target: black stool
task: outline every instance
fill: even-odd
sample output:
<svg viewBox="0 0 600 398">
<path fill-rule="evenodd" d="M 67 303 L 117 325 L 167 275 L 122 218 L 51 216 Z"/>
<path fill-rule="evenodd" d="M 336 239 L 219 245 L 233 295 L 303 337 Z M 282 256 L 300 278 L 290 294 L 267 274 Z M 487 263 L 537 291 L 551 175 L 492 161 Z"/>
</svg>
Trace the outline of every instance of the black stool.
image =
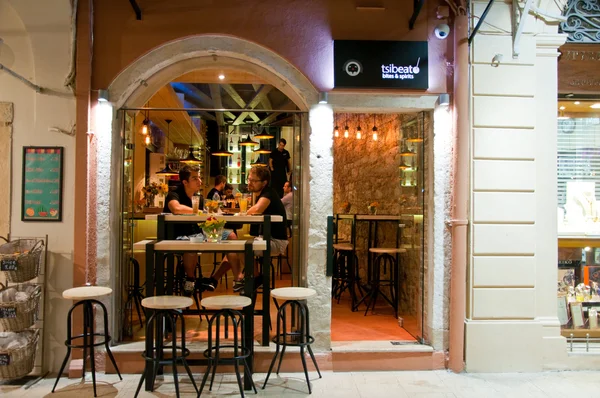
<svg viewBox="0 0 600 398">
<path fill-rule="evenodd" d="M 311 395 L 311 388 L 307 368 L 305 356 L 305 346 L 308 351 L 318 373 L 320 378 L 322 377 L 312 350 L 310 346 L 315 340 L 310 334 L 309 319 L 309 310 L 304 300 L 316 294 L 316 291 L 312 289 L 299 287 L 290 287 L 288 288 L 279 288 L 271 291 L 271 296 L 275 299 L 286 300 L 285 303 L 278 308 L 277 323 L 277 332 L 273 340 L 276 345 L 276 352 L 271 363 L 264 383 L 262 388 L 265 388 L 281 347 L 283 347 L 281 353 L 276 373 L 279 374 L 282 361 L 287 346 L 300 347 L 300 354 L 307 383 L 309 392 Z M 298 315 L 300 330 L 296 331 L 288 330 L 287 319 L 287 311 L 289 310 Z"/>
<path fill-rule="evenodd" d="M 250 348 L 245 346 L 244 319 L 242 313 L 235 308 L 245 308 L 252 303 L 251 299 L 245 296 L 233 295 L 221 295 L 203 299 L 201 305 L 208 309 L 218 310 L 210 319 L 208 325 L 208 349 L 204 350 L 204 355 L 208 360 L 208 364 L 197 396 L 200 397 L 209 375 L 212 369 L 212 374 L 209 389 L 211 392 L 217 367 L 219 364 L 233 364 L 235 371 L 241 396 L 244 397 L 244 390 L 242 380 L 239 369 L 239 365 L 243 364 L 245 371 L 249 374 L 251 379 L 251 375 L 247 360 L 251 352 Z M 221 329 L 222 319 L 226 329 L 229 321 L 233 327 L 233 338 L 231 344 L 221 344 Z M 252 380 L 252 386 L 255 393 L 258 392 Z M 227 332 L 225 330 L 225 338 L 227 340 Z M 228 351 L 223 355 L 222 350 Z"/>
<path fill-rule="evenodd" d="M 370 278 L 370 290 L 360 303 L 368 298 L 367 307 L 364 314 L 366 316 L 370 307 L 373 313 L 378 295 L 380 295 L 392 306 L 396 319 L 398 316 L 398 297 L 399 269 L 400 265 L 396 259 L 395 255 L 406 253 L 406 249 L 400 248 L 370 248 L 369 252 L 375 254 L 374 264 Z M 390 271 L 388 279 L 382 279 L 381 270 L 386 274 L 388 266 Z M 390 296 L 386 295 L 381 289 L 381 287 L 389 287 L 390 292 Z"/>
<path fill-rule="evenodd" d="M 140 286 L 140 267 L 139 263 L 135 258 L 131 257 L 130 262 L 131 266 L 129 275 L 130 279 L 129 283 L 127 287 L 127 299 L 125 307 L 129 309 L 131 317 L 131 325 L 133 322 L 133 306 L 135 306 L 140 324 L 141 327 L 143 327 L 143 322 L 141 312 L 141 301 L 145 298 L 143 294 L 144 286 Z"/>
<path fill-rule="evenodd" d="M 154 386 L 155 379 L 161 365 L 171 365 L 174 379 L 176 396 L 179 397 L 179 389 L 177 367 L 177 362 L 181 362 L 184 366 L 197 393 L 198 390 L 190 369 L 185 358 L 191 354 L 185 343 L 185 320 L 180 310 L 191 306 L 193 302 L 191 298 L 178 296 L 155 296 L 146 298 L 142 302 L 142 307 L 155 310 L 147 321 L 146 332 L 148 336 L 155 327 L 156 342 L 157 340 L 161 346 L 153 347 L 151 353 L 144 351 L 141 356 L 145 359 L 145 369 L 142 375 L 134 396 L 137 397 L 145 379 L 147 366 L 152 366 L 152 386 Z M 163 324 L 172 331 L 171 345 L 164 346 L 163 331 Z M 181 345 L 177 346 L 177 331 L 176 326 L 177 318 L 179 318 L 181 325 Z M 164 358 L 164 350 L 171 350 L 171 358 Z"/>
<path fill-rule="evenodd" d="M 352 244 L 339 243 L 332 245 L 335 251 L 334 255 L 336 259 L 332 281 L 332 297 L 337 300 L 338 305 L 344 291 L 349 290 L 351 297 L 351 310 L 356 311 L 358 304 L 358 299 L 356 291 L 357 286 L 362 298 L 364 295 L 360 282 L 360 278 L 358 274 L 358 258 Z"/>
<path fill-rule="evenodd" d="M 60 378 L 69 359 L 72 348 L 83 348 L 83 356 L 82 379 L 85 380 L 86 358 L 87 360 L 88 348 L 90 351 L 90 357 L 94 396 L 97 397 L 96 390 L 95 365 L 94 347 L 104 345 L 111 361 L 120 379 L 122 379 L 116 363 L 108 344 L 111 338 L 108 333 L 108 319 L 106 307 L 97 298 L 109 295 L 113 292 L 109 287 L 89 286 L 67 289 L 63 293 L 63 298 L 71 300 L 79 300 L 71 308 L 68 313 L 67 324 L 67 339 L 65 343 L 67 350 L 65 357 L 52 390 L 54 392 Z M 73 311 L 79 306 L 83 306 L 83 334 L 75 336 L 71 336 L 72 316 Z M 104 333 L 94 333 L 94 303 L 102 308 L 104 323 Z M 72 341 L 83 337 L 83 345 L 74 345 Z M 105 339 L 100 342 L 95 342 L 95 337 L 102 337 Z"/>
</svg>

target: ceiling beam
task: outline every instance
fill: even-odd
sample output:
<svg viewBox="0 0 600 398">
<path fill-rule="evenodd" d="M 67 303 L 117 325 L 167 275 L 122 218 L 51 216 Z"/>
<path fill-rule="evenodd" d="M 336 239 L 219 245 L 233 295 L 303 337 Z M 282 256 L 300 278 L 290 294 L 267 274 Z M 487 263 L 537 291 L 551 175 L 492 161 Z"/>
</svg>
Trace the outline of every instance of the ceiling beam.
<svg viewBox="0 0 600 398">
<path fill-rule="evenodd" d="M 187 96 L 194 98 L 202 107 L 209 108 L 213 108 L 213 102 L 212 98 L 207 95 L 195 86 L 193 84 L 185 83 L 180 83 L 174 82 L 170 84 L 175 91 L 184 93 Z"/>
<path fill-rule="evenodd" d="M 264 109 L 268 109 L 268 110 L 272 109 L 272 105 L 267 95 L 265 95 L 261 100 L 262 106 Z M 252 85 L 256 93 L 257 92 L 258 92 L 262 86 L 259 84 L 254 84 Z"/>
<path fill-rule="evenodd" d="M 275 121 L 277 117 L 277 116 L 281 114 L 280 112 L 275 112 L 271 113 L 266 117 L 262 120 L 257 123 L 261 126 L 268 125 Z"/>
<path fill-rule="evenodd" d="M 246 102 L 243 99 L 237 92 L 234 87 L 229 84 L 223 84 L 222 87 L 229 95 L 234 101 L 239 106 L 244 109 L 248 109 Z M 237 125 L 241 124 L 248 115 L 252 118 L 255 123 L 261 120 L 254 112 L 243 112 L 234 120 L 233 125 Z M 256 98 L 256 96 L 252 99 Z"/>
<path fill-rule="evenodd" d="M 223 108 L 221 94 L 219 85 L 215 84 L 210 84 L 209 86 L 214 108 L 220 109 Z M 224 126 L 225 122 L 224 121 L 224 116 L 222 112 L 217 112 L 216 115 L 217 122 L 219 126 Z"/>
</svg>

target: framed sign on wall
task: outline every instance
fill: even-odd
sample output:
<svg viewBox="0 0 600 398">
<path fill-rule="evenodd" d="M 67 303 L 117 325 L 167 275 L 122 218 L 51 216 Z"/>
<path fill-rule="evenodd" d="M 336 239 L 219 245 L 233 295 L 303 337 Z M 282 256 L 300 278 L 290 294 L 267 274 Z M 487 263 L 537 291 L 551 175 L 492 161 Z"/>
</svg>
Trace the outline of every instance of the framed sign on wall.
<svg viewBox="0 0 600 398">
<path fill-rule="evenodd" d="M 339 88 L 382 88 L 427 90 L 429 86 L 428 73 L 428 43 L 424 41 L 371 41 L 349 40 L 334 40 L 334 87 Z"/>
<path fill-rule="evenodd" d="M 22 221 L 62 221 L 62 198 L 63 176 L 63 163 L 64 147 L 40 147 L 32 146 L 23 148 L 22 196 L 22 206 L 21 217 Z"/>
</svg>

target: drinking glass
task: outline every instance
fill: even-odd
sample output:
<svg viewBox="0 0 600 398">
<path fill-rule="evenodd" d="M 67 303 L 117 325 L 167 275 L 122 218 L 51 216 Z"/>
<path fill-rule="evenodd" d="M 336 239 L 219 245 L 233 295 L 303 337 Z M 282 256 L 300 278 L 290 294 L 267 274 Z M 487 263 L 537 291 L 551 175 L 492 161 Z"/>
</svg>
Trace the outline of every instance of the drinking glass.
<svg viewBox="0 0 600 398">
<path fill-rule="evenodd" d="M 199 209 L 200 196 L 193 196 L 192 199 L 192 211 L 194 215 L 198 215 Z"/>
</svg>

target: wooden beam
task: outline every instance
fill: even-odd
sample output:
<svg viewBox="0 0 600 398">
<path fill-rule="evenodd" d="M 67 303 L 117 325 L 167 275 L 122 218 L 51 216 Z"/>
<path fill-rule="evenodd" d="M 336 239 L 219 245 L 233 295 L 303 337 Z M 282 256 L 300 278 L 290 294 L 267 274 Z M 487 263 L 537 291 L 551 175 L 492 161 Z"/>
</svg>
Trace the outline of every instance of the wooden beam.
<svg viewBox="0 0 600 398">
<path fill-rule="evenodd" d="M 261 126 L 268 125 L 272 123 L 272 122 L 276 120 L 277 116 L 281 114 L 280 112 L 272 112 L 274 113 L 270 113 L 267 117 L 257 123 Z"/>
<path fill-rule="evenodd" d="M 172 83 L 171 85 L 175 90 L 179 92 L 183 92 L 187 97 L 191 97 L 197 100 L 192 102 L 198 102 L 201 106 L 199 107 L 209 108 L 213 108 L 213 102 L 212 98 L 207 95 L 195 86 L 193 84 L 179 83 Z"/>
<path fill-rule="evenodd" d="M 214 108 L 218 108 L 219 109 L 223 108 L 221 94 L 219 85 L 215 84 L 210 84 L 209 86 Z M 224 121 L 224 117 L 223 113 L 219 112 L 216 113 L 217 122 L 219 126 L 224 126 L 225 122 Z"/>
<path fill-rule="evenodd" d="M 255 109 L 261 101 L 265 98 L 268 93 L 272 90 L 273 86 L 267 85 L 262 85 L 256 93 L 255 95 L 246 106 L 246 109 Z"/>
<path fill-rule="evenodd" d="M 223 84 L 222 87 L 236 103 L 243 109 L 248 109 L 246 102 L 243 99 L 237 92 L 230 84 Z M 234 125 L 241 124 L 247 115 L 244 115 L 244 112 L 235 118 Z M 254 112 L 249 112 L 250 117 L 251 117 L 255 123 L 261 120 Z M 243 114 L 243 119 L 242 117 Z"/>
<path fill-rule="evenodd" d="M 261 100 L 262 106 L 264 109 L 271 110 L 272 108 L 271 102 L 270 101 L 267 95 L 265 95 Z M 254 84 L 252 85 L 256 93 L 257 92 L 258 92 L 262 86 L 259 84 Z"/>
</svg>

